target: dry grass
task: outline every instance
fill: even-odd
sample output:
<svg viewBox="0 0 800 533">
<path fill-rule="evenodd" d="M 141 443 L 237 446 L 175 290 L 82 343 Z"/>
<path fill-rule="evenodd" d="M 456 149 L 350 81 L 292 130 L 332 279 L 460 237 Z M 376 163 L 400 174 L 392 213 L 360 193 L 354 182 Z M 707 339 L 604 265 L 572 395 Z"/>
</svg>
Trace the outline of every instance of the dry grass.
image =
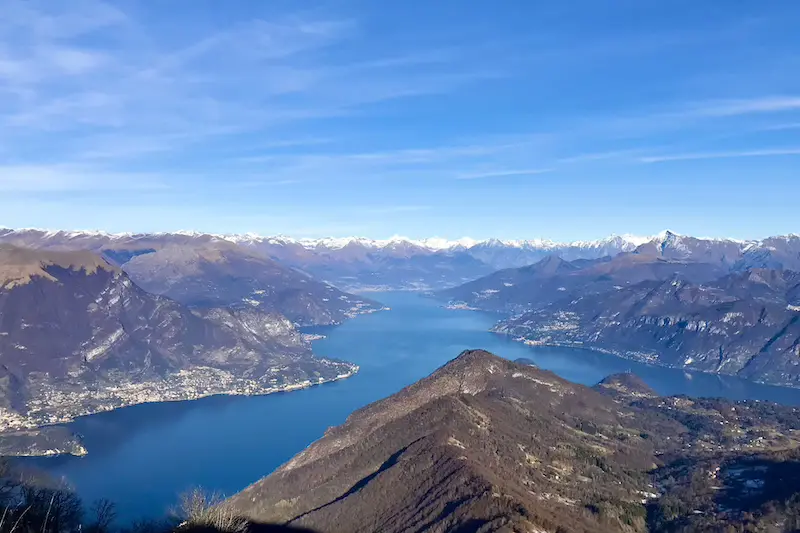
<svg viewBox="0 0 800 533">
<path fill-rule="evenodd" d="M 219 494 L 209 494 L 199 489 L 193 489 L 183 494 L 180 499 L 179 507 L 176 514 L 182 521 L 182 527 L 195 528 L 213 528 L 218 531 L 233 533 L 244 533 L 248 528 L 247 520 L 236 514 L 230 504 Z"/>
</svg>

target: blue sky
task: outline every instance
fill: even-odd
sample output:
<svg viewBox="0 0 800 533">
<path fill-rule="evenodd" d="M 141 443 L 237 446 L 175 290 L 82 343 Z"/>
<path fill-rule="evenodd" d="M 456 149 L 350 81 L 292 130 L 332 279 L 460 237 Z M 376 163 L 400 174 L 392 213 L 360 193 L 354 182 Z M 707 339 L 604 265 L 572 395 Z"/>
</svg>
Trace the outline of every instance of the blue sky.
<svg viewBox="0 0 800 533">
<path fill-rule="evenodd" d="M 504 1 L 247 1 L 175 0 L 168 2 L 74 0 L 6 2 L 0 22 L 0 224 L 5 226 L 145 231 L 187 229 L 305 236 L 411 236 L 589 239 L 613 233 L 651 234 L 667 228 L 687 234 L 749 238 L 800 231 L 800 1 L 741 2 L 728 0 Z"/>
</svg>

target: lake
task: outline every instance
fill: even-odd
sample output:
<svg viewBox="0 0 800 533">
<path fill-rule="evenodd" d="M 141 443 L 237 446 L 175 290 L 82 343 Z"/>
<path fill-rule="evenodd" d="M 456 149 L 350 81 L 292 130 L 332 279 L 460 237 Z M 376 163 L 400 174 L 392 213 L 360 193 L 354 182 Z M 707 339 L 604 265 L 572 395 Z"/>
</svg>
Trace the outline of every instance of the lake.
<svg viewBox="0 0 800 533">
<path fill-rule="evenodd" d="M 735 399 L 762 399 L 800 405 L 800 390 L 759 385 L 739 379 L 650 366 L 591 351 L 527 346 L 488 332 L 497 317 L 479 312 L 446 310 L 439 303 L 413 293 L 379 293 L 370 296 L 393 308 L 389 311 L 362 316 L 324 332 L 328 338 L 313 342 L 317 355 L 345 359 L 361 365 L 361 372 L 349 379 L 300 391 L 256 397 L 214 397 L 188 402 L 146 404 L 77 419 L 70 427 L 83 436 L 89 456 L 37 459 L 36 464 L 58 477 L 64 477 L 87 502 L 102 497 L 117 503 L 120 521 L 164 515 L 182 491 L 197 486 L 229 495 L 262 478 L 324 434 L 326 428 L 343 423 L 351 411 L 393 393 L 423 377 L 468 348 L 483 348 L 510 359 L 525 358 L 572 381 L 592 385 L 611 373 L 633 371 L 659 393 L 725 397 Z"/>
</svg>

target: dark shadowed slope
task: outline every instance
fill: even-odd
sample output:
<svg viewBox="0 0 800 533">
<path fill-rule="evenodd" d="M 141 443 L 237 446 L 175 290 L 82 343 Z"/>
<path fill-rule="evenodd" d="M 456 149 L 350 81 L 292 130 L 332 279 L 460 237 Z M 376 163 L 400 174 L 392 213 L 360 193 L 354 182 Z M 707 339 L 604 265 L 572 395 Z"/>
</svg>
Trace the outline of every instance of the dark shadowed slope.
<svg viewBox="0 0 800 533">
<path fill-rule="evenodd" d="M 231 499 L 235 509 L 256 521 L 282 522 L 329 532 L 494 531 L 549 532 L 645 531 L 648 518 L 645 502 L 658 496 L 650 470 L 699 453 L 716 454 L 726 449 L 744 450 L 798 445 L 792 429 L 800 421 L 795 410 L 762 404 L 747 404 L 703 403 L 620 391 L 618 384 L 630 381 L 623 377 L 595 390 L 567 382 L 550 373 L 504 360 L 482 351 L 467 352 L 419 382 L 390 397 L 355 412 L 344 425 L 329 430 L 325 436 L 268 477 Z M 755 420 L 771 428 L 770 438 L 763 439 L 746 428 Z"/>
</svg>

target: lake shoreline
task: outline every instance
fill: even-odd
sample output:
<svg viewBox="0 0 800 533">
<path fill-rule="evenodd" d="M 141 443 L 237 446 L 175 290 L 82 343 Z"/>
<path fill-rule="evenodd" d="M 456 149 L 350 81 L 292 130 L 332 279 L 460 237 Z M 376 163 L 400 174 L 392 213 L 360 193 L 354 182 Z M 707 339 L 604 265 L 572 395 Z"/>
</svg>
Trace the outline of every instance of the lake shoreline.
<svg viewBox="0 0 800 533">
<path fill-rule="evenodd" d="M 492 330 L 491 333 L 509 338 L 516 342 L 532 348 L 540 347 L 561 348 L 597 353 L 611 356 L 656 368 L 664 368 L 692 373 L 741 379 L 757 385 L 796 390 L 800 390 L 800 385 L 795 385 L 785 382 L 774 382 L 751 379 L 732 374 L 709 371 L 697 368 L 688 368 L 655 362 L 655 357 L 642 357 L 640 352 L 610 349 L 597 345 L 563 343 L 536 341 L 502 332 Z"/>
<path fill-rule="evenodd" d="M 260 396 L 222 396 L 193 401 L 145 404 L 76 419 L 68 428 L 81 435 L 90 453 L 84 457 L 61 456 L 26 459 L 55 478 L 65 478 L 86 502 L 105 497 L 117 503 L 121 521 L 158 516 L 185 490 L 199 486 L 211 492 L 234 494 L 270 473 L 324 435 L 327 429 L 344 423 L 355 410 L 393 394 L 429 375 L 465 350 L 482 348 L 512 361 L 523 358 L 574 383 L 592 386 L 609 375 L 632 371 L 660 395 L 722 397 L 734 400 L 756 399 L 800 406 L 799 390 L 768 386 L 728 376 L 684 372 L 666 367 L 658 367 L 584 348 L 531 347 L 514 341 L 511 337 L 490 332 L 497 316 L 484 312 L 453 311 L 442 308 L 439 302 L 416 292 L 376 293 L 376 298 L 392 312 L 363 315 L 336 327 L 303 328 L 303 332 L 326 336 L 313 342 L 313 351 L 319 358 L 343 358 L 359 366 L 358 374 L 327 386 Z"/>
<path fill-rule="evenodd" d="M 167 397 L 143 401 L 124 403 L 95 411 L 82 413 L 53 423 L 6 432 L 0 432 L 0 457 L 24 458 L 69 456 L 82 457 L 89 454 L 89 450 L 85 448 L 79 435 L 59 431 L 53 436 L 53 430 L 66 430 L 69 425 L 80 419 L 141 405 L 167 403 L 191 402 L 214 397 L 254 397 L 293 392 L 340 381 L 352 377 L 360 371 L 359 365 L 348 363 L 352 367 L 349 371 L 331 378 L 321 378 L 317 381 L 306 380 L 296 383 L 279 387 L 271 387 L 251 392 L 242 392 L 238 390 L 223 391 L 193 394 L 181 397 Z M 15 439 L 21 443 L 14 445 Z"/>
</svg>

